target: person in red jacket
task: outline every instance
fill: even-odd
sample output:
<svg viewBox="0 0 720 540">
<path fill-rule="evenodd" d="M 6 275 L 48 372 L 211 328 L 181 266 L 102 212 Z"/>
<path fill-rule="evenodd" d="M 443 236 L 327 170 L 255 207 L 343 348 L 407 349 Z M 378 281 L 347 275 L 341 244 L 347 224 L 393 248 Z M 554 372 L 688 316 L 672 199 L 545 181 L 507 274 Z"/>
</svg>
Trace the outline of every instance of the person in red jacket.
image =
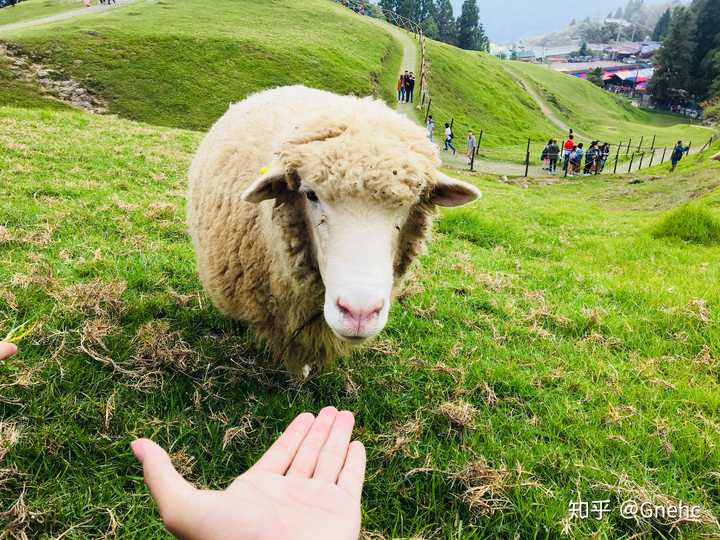
<svg viewBox="0 0 720 540">
<path fill-rule="evenodd" d="M 572 153 L 576 146 L 574 139 L 574 135 L 571 133 L 566 141 L 563 146 L 563 151 L 564 169 L 567 170 L 567 168 L 571 153 Z"/>
</svg>

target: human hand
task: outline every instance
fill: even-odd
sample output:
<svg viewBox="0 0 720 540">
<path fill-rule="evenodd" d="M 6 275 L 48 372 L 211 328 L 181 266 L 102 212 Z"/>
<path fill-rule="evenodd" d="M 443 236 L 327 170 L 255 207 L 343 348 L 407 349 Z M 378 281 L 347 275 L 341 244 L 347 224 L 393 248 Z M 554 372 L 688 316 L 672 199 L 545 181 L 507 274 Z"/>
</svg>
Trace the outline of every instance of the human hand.
<svg viewBox="0 0 720 540">
<path fill-rule="evenodd" d="M 174 468 L 167 453 L 155 443 L 147 439 L 137 439 L 130 446 L 144 468 L 144 477 L 158 506 L 165 526 L 177 537 L 184 540 L 210 540 L 219 539 L 242 540 L 358 540 L 361 521 L 360 502 L 365 473 L 366 459 L 364 446 L 358 441 L 350 442 L 354 423 L 353 413 L 346 411 L 339 412 L 333 407 L 326 407 L 315 417 L 308 412 L 297 416 L 258 462 L 223 491 L 198 490 L 184 479 Z"/>
<path fill-rule="evenodd" d="M 4 342 L 0 341 L 0 360 L 5 360 L 9 358 L 14 355 L 17 351 L 17 346 L 11 343 Z"/>
</svg>

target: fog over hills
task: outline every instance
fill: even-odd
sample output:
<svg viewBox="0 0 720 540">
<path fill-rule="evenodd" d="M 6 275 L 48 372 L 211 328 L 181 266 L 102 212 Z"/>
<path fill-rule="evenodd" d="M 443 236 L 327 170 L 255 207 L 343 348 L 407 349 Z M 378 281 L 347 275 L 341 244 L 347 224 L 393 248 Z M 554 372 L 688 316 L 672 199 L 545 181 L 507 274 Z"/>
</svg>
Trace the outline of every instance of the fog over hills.
<svg viewBox="0 0 720 540">
<path fill-rule="evenodd" d="M 489 36 L 494 43 L 507 43 L 534 36 L 563 29 L 573 18 L 580 20 L 586 17 L 604 16 L 627 4 L 627 0 L 605 0 L 601 2 L 571 2 L 567 0 L 505 0 L 501 2 L 493 0 L 477 0 L 480 8 L 481 19 Z M 459 14 L 463 0 L 452 0 L 456 16 Z M 658 1 L 648 0 L 647 4 L 659 3 Z"/>
</svg>

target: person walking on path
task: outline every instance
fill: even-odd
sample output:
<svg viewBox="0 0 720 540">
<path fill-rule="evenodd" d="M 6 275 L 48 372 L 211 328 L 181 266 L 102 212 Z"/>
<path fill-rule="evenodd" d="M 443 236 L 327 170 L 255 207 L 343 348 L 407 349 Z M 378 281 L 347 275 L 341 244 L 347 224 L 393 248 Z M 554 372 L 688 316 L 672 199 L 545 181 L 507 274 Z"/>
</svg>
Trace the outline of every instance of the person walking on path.
<svg viewBox="0 0 720 540">
<path fill-rule="evenodd" d="M 445 138 L 444 140 L 445 146 L 444 150 L 446 151 L 450 148 L 453 152 L 453 156 L 456 154 L 456 150 L 452 143 L 453 135 L 452 130 L 449 123 L 445 123 Z"/>
<path fill-rule="evenodd" d="M 552 144 L 552 140 L 549 140 L 543 149 L 541 155 L 541 160 L 543 163 L 543 170 L 548 171 L 550 170 L 550 147 Z"/>
<path fill-rule="evenodd" d="M 405 93 L 405 81 L 404 74 L 401 74 L 398 81 L 397 86 L 398 98 L 398 102 L 400 102 L 404 101 Z"/>
<path fill-rule="evenodd" d="M 688 148 L 683 146 L 682 141 L 678 141 L 672 152 L 671 157 L 671 162 L 672 166 L 671 168 L 671 172 L 674 172 L 678 164 L 682 159 L 684 155 L 688 150 Z"/>
<path fill-rule="evenodd" d="M 571 153 L 569 157 L 571 171 L 570 175 L 575 176 L 580 174 L 584 152 L 584 147 L 583 143 L 579 143 Z"/>
<path fill-rule="evenodd" d="M 468 164 L 472 163 L 475 152 L 477 146 L 477 142 L 475 137 L 471 129 L 468 133 L 467 144 L 467 150 Z"/>
<path fill-rule="evenodd" d="M 405 100 L 404 98 L 405 103 L 409 103 L 410 101 L 411 85 L 411 74 L 407 71 L 405 72 L 404 85 L 404 92 Z"/>
<path fill-rule="evenodd" d="M 584 170 L 583 169 L 584 176 L 590 176 L 591 173 L 596 165 L 596 161 L 598 156 L 597 141 L 593 141 L 590 146 L 586 154 L 586 158 Z"/>
<path fill-rule="evenodd" d="M 576 147 L 574 140 L 574 135 L 571 134 L 564 144 L 563 149 L 563 156 L 565 167 L 566 169 L 569 159 L 570 155 Z"/>
<path fill-rule="evenodd" d="M 414 94 L 415 80 L 414 74 L 411 72 L 409 76 L 408 82 L 409 102 L 413 103 Z"/>
<path fill-rule="evenodd" d="M 560 149 L 558 145 L 556 140 L 551 140 L 550 143 L 548 155 L 549 157 L 549 165 L 548 169 L 551 174 L 555 174 L 560 155 Z"/>
<path fill-rule="evenodd" d="M 430 142 L 434 142 L 434 123 L 432 115 L 429 115 L 427 121 L 426 128 L 427 132 L 427 136 L 430 141 Z"/>
</svg>

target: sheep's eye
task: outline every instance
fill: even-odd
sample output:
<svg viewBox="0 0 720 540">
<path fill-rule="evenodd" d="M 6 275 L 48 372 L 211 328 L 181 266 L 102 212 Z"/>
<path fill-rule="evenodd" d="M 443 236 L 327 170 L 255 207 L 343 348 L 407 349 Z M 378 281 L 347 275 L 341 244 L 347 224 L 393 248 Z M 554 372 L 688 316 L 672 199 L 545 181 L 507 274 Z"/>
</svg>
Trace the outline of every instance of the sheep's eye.
<svg viewBox="0 0 720 540">
<path fill-rule="evenodd" d="M 313 191 L 306 191 L 305 194 L 308 200 L 315 203 L 319 201 L 319 200 L 315 192 Z"/>
</svg>

